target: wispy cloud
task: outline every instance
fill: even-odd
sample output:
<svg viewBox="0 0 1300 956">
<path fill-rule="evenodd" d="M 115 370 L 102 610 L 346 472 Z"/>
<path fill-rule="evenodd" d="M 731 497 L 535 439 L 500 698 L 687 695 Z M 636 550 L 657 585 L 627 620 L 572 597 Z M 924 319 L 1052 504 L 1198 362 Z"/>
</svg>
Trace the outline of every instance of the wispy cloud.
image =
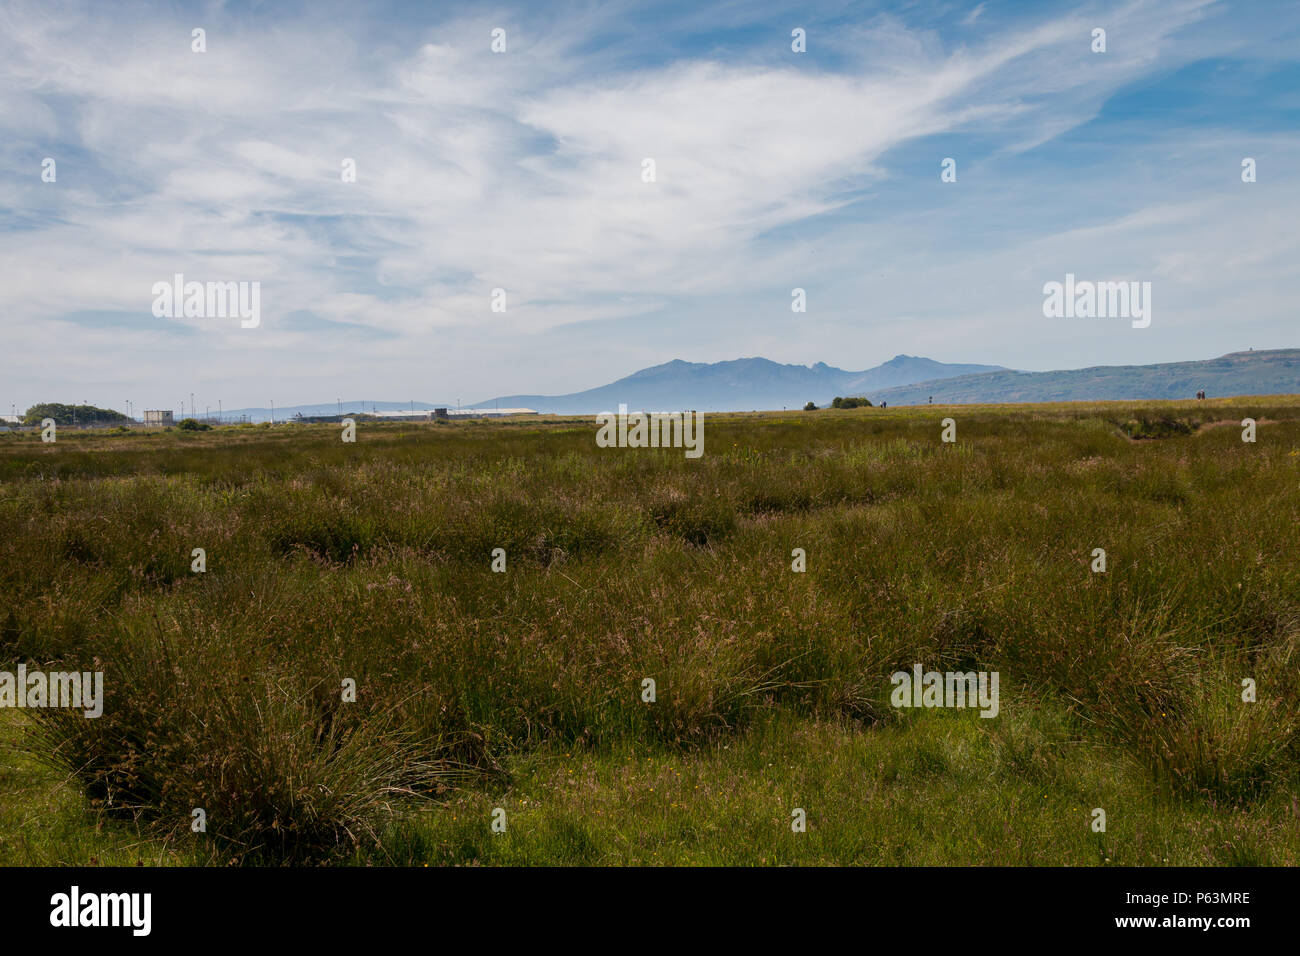
<svg viewBox="0 0 1300 956">
<path fill-rule="evenodd" d="M 898 351 L 937 351 L 941 331 L 980 315 L 989 331 L 965 339 L 980 352 L 935 357 L 1029 365 L 1067 365 L 1076 353 L 1061 330 L 1015 324 L 1020 285 L 973 269 L 1012 269 L 1028 255 L 1051 279 L 1059 270 L 1042 251 L 1068 244 L 1076 272 L 1105 261 L 1132 234 L 1132 267 L 1161 271 L 1166 284 L 1190 288 L 1229 235 L 1245 243 L 1270 209 L 1295 209 L 1296 192 L 1275 179 L 1247 197 L 1225 195 L 1233 168 L 1206 174 L 1206 157 L 1162 164 L 1161 153 L 1205 138 L 1151 116 L 1145 141 L 1082 171 L 1069 137 L 1095 125 L 1108 100 L 1212 56 L 1248 59 L 1256 39 L 1296 25 L 1224 19 L 1218 4 L 1192 0 L 1053 7 L 1014 15 L 994 1 L 954 13 L 953 26 L 917 18 L 912 4 L 811 27 L 808 54 L 790 53 L 790 28 L 803 23 L 776 8 L 730 23 L 726 7 L 706 8 L 649 40 L 624 28 L 643 8 L 520 7 L 433 20 L 421 6 L 303 8 L 285 16 L 213 6 L 182 14 L 165 7 L 10 3 L 0 15 L 0 123 L 7 180 L 0 188 L 4 334 L 22 352 L 60 341 L 60 363 L 5 365 L 5 375 L 28 402 L 53 397 L 79 381 L 110 391 L 157 381 L 160 402 L 196 377 L 236 402 L 261 403 L 266 381 L 309 401 L 321 375 L 339 381 L 325 391 L 395 389 L 436 399 L 458 391 L 575 390 L 667 357 L 726 358 L 790 337 L 781 359 L 867 364 Z M 177 319 L 148 322 L 151 284 L 180 272 L 194 278 L 261 281 L 263 321 L 257 330 Z M 965 276 L 1000 297 L 962 315 L 936 276 Z M 791 334 L 791 286 L 811 287 L 807 334 Z M 1043 197 L 1050 210 L 1025 208 L 1019 221 L 981 230 L 1018 197 Z M 1296 156 L 1296 139 L 1279 113 L 1269 161 Z M 1266 328 L 1285 307 L 1281 296 L 1252 299 Z M 1221 260 L 1229 272 L 1275 261 L 1268 251 Z M 958 158 L 958 183 L 939 184 L 939 159 Z M 1108 29 L 1108 53 L 1090 52 L 1090 29 Z M 57 159 L 58 183 L 40 182 L 42 157 Z M 490 52 L 490 30 L 507 29 L 507 53 Z M 190 52 L 191 28 L 207 30 L 207 53 Z M 1187 210 L 1133 229 L 1154 208 Z M 574 350 L 574 329 L 606 344 Z M 496 287 L 507 292 L 506 313 L 488 309 Z M 340 180 L 343 159 L 356 161 L 357 182 Z M 1193 300 L 1177 320 L 1205 323 Z M 644 159 L 655 160 L 656 182 L 641 181 Z M 1144 196 L 1133 175 L 1162 181 Z"/>
</svg>

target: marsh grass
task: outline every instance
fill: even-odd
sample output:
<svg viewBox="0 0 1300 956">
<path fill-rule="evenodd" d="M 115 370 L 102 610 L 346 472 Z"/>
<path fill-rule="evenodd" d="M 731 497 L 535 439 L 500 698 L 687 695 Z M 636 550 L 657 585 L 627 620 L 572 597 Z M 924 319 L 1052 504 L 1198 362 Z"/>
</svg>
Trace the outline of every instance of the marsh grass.
<svg viewBox="0 0 1300 956">
<path fill-rule="evenodd" d="M 454 828 L 451 851 L 427 834 L 536 774 L 545 754 L 580 753 L 596 791 L 616 785 L 601 770 L 631 750 L 756 787 L 724 749 L 806 742 L 798 767 L 823 755 L 851 774 L 854 759 L 907 768 L 929 784 L 904 788 L 923 817 L 1014 798 L 1006 776 L 1038 767 L 1052 804 L 1084 799 L 1098 765 L 1124 769 L 1120 798 L 1148 823 L 1234 809 L 1266 843 L 1295 830 L 1268 826 L 1298 782 L 1300 566 L 1300 402 L 1276 398 L 1212 402 L 860 410 L 710 417 L 701 460 L 670 450 L 597 449 L 592 424 L 561 420 L 432 426 L 363 423 L 356 444 L 343 444 L 334 425 L 225 428 L 206 433 L 62 434 L 54 446 L 18 434 L 0 437 L 0 660 L 106 671 L 107 707 L 99 721 L 46 710 L 22 731 L 28 752 L 73 778 L 102 819 L 130 821 L 167 847 L 223 861 L 482 859 L 809 861 L 1055 862 L 1052 848 L 1028 846 L 1041 815 L 1009 803 L 1004 822 L 1019 853 L 1001 853 L 994 838 L 922 847 L 881 820 L 848 814 L 845 832 L 802 859 L 777 847 L 789 834 L 750 813 L 723 853 L 686 822 L 715 816 L 697 801 L 672 831 L 631 809 L 598 834 L 569 817 L 572 805 L 534 806 L 561 835 L 500 855 L 480 832 Z M 1006 701 L 997 720 L 927 713 L 924 735 L 888 704 L 889 673 L 920 663 L 931 669 L 999 670 Z M 656 834 L 653 855 L 610 849 L 616 832 Z M 1202 422 L 1260 420 L 1258 442 Z M 1084 839 L 1059 859 L 1105 862 Z M 939 442 L 939 418 L 958 419 L 957 445 Z M 794 547 L 808 551 L 808 573 L 790 572 Z M 194 807 L 207 811 L 207 834 L 189 832 Z M 1107 549 L 1107 573 L 1089 571 L 1093 548 Z M 1257 680 L 1258 703 L 1241 702 L 1241 679 Z M 207 550 L 207 573 L 189 571 L 194 547 Z M 507 551 L 507 573 L 490 572 L 491 550 Z M 639 699 L 645 677 L 657 683 L 655 704 Z M 346 678 L 358 685 L 357 702 L 340 703 Z M 951 731 L 966 742 L 957 757 L 942 742 Z M 1279 857 L 1269 845 L 1237 861 Z M 826 799 L 849 799 L 842 783 Z"/>
</svg>

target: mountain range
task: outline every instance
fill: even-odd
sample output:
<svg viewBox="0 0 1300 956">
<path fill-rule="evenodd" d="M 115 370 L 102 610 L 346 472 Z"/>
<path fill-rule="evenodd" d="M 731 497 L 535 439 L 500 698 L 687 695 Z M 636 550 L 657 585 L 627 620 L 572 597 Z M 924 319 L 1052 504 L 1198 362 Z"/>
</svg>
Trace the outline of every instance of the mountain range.
<svg viewBox="0 0 1300 956">
<path fill-rule="evenodd" d="M 1201 389 L 1211 397 L 1300 393 L 1300 348 L 1231 353 L 1214 359 L 1147 365 L 1101 366 L 1082 369 L 1030 372 L 989 365 L 951 364 L 902 354 L 874 368 L 853 372 L 821 363 L 810 366 L 781 364 L 762 358 L 745 358 L 709 364 L 676 360 L 645 369 L 601 387 L 563 395 L 514 394 L 484 400 L 462 408 L 525 407 L 552 414 L 594 414 L 626 404 L 630 410 L 666 410 L 733 411 L 801 408 L 810 400 L 823 407 L 835 396 L 863 396 L 892 405 L 998 403 L 1192 398 Z M 276 407 L 277 421 L 294 415 L 323 416 L 373 410 L 389 411 L 457 406 L 455 402 L 364 401 Z M 244 415 L 258 422 L 270 418 L 269 408 L 227 409 L 226 418 Z"/>
<path fill-rule="evenodd" d="M 616 411 L 619 404 L 627 404 L 629 409 L 660 410 L 693 409 L 701 411 L 769 410 L 802 406 L 810 400 L 822 405 L 835 396 L 857 395 L 920 382 L 1006 370 L 1000 366 L 944 363 L 900 354 L 883 364 L 863 371 L 848 371 L 820 362 L 811 366 L 779 364 L 764 358 L 745 358 L 709 364 L 677 360 L 645 369 L 604 386 L 566 395 L 550 396 L 522 394 L 503 396 L 476 403 L 475 407 L 528 407 L 545 413 L 580 414 Z"/>
</svg>

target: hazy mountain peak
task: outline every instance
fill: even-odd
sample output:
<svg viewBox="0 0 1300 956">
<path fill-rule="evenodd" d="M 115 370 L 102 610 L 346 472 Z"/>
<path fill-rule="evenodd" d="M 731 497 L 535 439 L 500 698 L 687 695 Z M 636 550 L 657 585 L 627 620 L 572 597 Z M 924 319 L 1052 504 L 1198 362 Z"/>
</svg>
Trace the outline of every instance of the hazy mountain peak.
<svg viewBox="0 0 1300 956">
<path fill-rule="evenodd" d="M 882 389 L 950 375 L 964 375 L 1000 369 L 989 365 L 951 365 L 927 359 L 899 355 L 884 365 L 861 371 L 847 371 L 820 361 L 810 366 L 782 364 L 760 356 L 744 357 L 712 363 L 694 363 L 676 359 L 632 373 L 605 386 L 559 396 L 509 395 L 478 402 L 479 407 L 502 406 L 535 408 L 539 411 L 566 414 L 591 413 L 614 410 L 622 403 L 632 409 L 663 410 L 690 408 L 705 411 L 776 409 L 802 406 L 809 401 L 826 405 L 834 396 L 857 394 L 869 389 Z"/>
</svg>

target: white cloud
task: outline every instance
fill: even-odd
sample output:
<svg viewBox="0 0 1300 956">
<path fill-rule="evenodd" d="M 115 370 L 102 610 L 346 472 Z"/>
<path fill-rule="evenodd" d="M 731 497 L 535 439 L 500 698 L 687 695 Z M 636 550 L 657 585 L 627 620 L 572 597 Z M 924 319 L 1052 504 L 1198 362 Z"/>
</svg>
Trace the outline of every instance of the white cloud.
<svg viewBox="0 0 1300 956">
<path fill-rule="evenodd" d="M 356 19 L 322 15 L 269 25 L 222 15 L 129 17 L 100 5 L 63 10 L 17 3 L 0 15 L 0 82 L 14 93 L 0 107 L 0 127 L 28 142 L 59 143 L 60 181 L 3 187 L 6 205 L 43 209 L 36 230 L 0 232 L 0 252 L 9 266 L 0 304 L 19 341 L 40 342 L 64 314 L 89 309 L 147 314 L 151 282 L 173 275 L 262 281 L 264 319 L 255 339 L 240 330 L 203 330 L 211 375 L 243 376 L 249 350 L 274 352 L 306 384 L 338 334 L 355 364 L 442 352 L 450 335 L 464 349 L 580 323 L 616 323 L 694 297 L 735 302 L 734 325 L 792 277 L 850 288 L 854 270 L 885 261 L 896 274 L 909 267 L 907 250 L 944 235 L 943 217 L 927 215 L 928 193 L 915 217 L 857 215 L 852 226 L 830 225 L 871 187 L 886 195 L 900 178 L 887 167 L 891 152 L 922 137 L 998 134 L 1012 151 L 1041 144 L 1093 116 L 1106 96 L 1159 63 L 1166 68 L 1195 49 L 1170 50 L 1170 37 L 1205 14 L 1205 2 L 1138 3 L 1105 9 L 1113 52 L 1098 63 L 1086 49 L 1092 15 L 1034 22 L 955 49 L 889 15 L 820 41 L 856 57 L 851 67 L 831 72 L 809 57 L 733 59 L 717 54 L 629 64 L 588 41 L 617 11 L 590 12 L 536 32 L 503 18 L 479 18 L 389 34 L 382 49 L 364 41 Z M 169 343 L 142 330 L 78 335 L 74 348 L 108 349 L 125 342 L 124 374 L 159 374 L 133 356 Z M 279 320 L 299 311 L 397 336 L 368 340 L 354 331 L 294 330 Z M 1205 267 L 1204 252 L 1171 252 L 1150 261 L 1172 276 Z M 527 381 L 501 381 L 501 390 L 530 390 L 575 370 L 565 356 Z M 942 289 L 918 277 L 921 311 L 934 313 L 948 301 Z M 487 33 L 497 21 L 510 27 L 510 53 L 490 54 Z M 481 383 L 488 368 L 445 360 L 447 369 Z M 207 54 L 189 52 L 189 29 L 199 24 L 208 30 Z M 495 286 L 508 289 L 508 313 L 489 313 L 488 296 Z M 816 298 L 844 316 L 852 300 L 821 293 Z M 667 326 L 709 335 L 697 321 L 667 316 Z M 342 158 L 357 160 L 358 182 L 340 182 Z M 640 181 L 644 157 L 656 160 L 658 182 Z M 825 351 L 807 360 L 833 359 L 844 350 L 814 342 Z M 967 265 L 989 252 L 975 239 Z M 40 373 L 15 370 L 35 390 Z M 1163 223 L 1166 233 L 1188 228 L 1185 221 Z M 960 190 L 975 189 L 965 164 Z"/>
</svg>

